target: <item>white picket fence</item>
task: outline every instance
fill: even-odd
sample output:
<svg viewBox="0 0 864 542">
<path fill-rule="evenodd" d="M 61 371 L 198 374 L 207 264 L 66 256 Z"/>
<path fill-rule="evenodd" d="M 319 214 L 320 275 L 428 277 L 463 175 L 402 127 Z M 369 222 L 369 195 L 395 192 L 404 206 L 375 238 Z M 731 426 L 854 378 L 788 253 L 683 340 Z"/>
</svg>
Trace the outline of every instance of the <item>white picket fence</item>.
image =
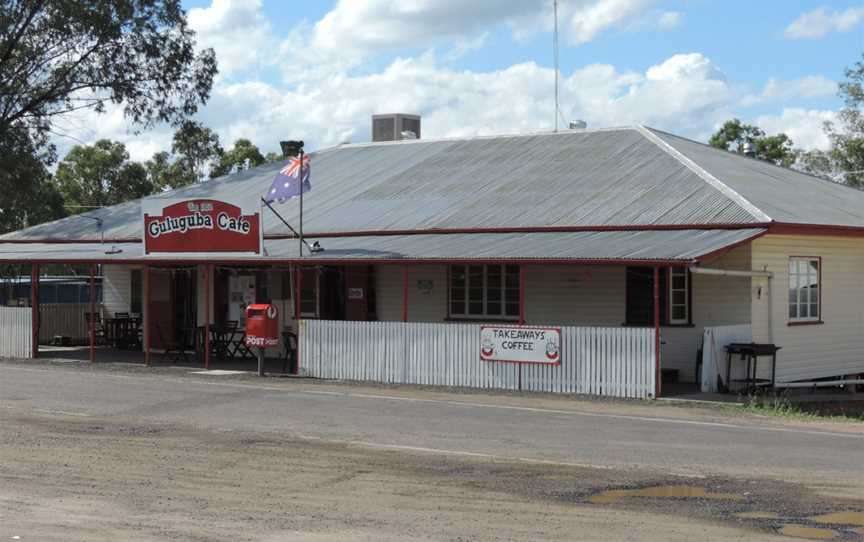
<svg viewBox="0 0 864 542">
<path fill-rule="evenodd" d="M 31 311 L 30 307 L 0 307 L 0 358 L 31 358 L 32 332 Z"/>
<path fill-rule="evenodd" d="M 489 389 L 517 390 L 639 398 L 653 397 L 655 393 L 655 354 L 654 329 L 647 328 L 561 327 L 561 365 L 521 364 L 489 362 L 480 360 L 480 324 L 377 322 L 303 320 L 300 324 L 300 365 L 302 373 L 317 378 Z"/>
</svg>

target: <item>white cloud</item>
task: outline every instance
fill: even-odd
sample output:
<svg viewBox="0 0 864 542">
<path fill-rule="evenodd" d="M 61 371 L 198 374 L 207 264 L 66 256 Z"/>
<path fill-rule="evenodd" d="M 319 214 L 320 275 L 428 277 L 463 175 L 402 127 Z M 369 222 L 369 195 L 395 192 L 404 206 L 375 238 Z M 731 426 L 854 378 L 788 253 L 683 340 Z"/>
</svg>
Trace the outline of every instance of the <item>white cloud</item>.
<svg viewBox="0 0 864 542">
<path fill-rule="evenodd" d="M 490 71 L 454 69 L 450 61 L 459 55 L 484 45 L 490 21 L 511 25 L 514 32 L 529 31 L 549 23 L 538 0 L 521 2 L 492 0 L 373 0 L 341 2 L 317 24 L 304 23 L 282 34 L 277 48 L 266 23 L 256 37 L 215 39 L 221 28 L 255 27 L 262 16 L 259 4 L 214 0 L 210 7 L 195 11 L 194 23 L 206 44 L 216 47 L 223 71 L 237 77 L 221 77 L 215 82 L 210 101 L 196 118 L 216 130 L 226 148 L 242 136 L 250 139 L 265 152 L 278 150 L 278 140 L 302 137 L 310 149 L 368 139 L 372 113 L 399 112 L 422 114 L 424 138 L 513 133 L 550 130 L 554 124 L 553 69 L 529 61 Z M 761 92 L 749 95 L 706 56 L 697 52 L 674 55 L 643 70 L 624 69 L 608 64 L 589 64 L 562 71 L 560 105 L 565 119 L 585 119 L 591 128 L 643 123 L 704 141 L 721 122 L 741 114 L 738 108 L 834 93 L 835 83 L 819 75 L 791 81 L 770 80 Z M 652 0 L 574 0 L 561 2 L 563 27 L 574 42 L 589 40 L 612 28 L 625 31 L 645 24 L 669 28 L 680 22 L 680 13 L 654 10 Z M 125 142 L 134 160 L 147 160 L 156 151 L 170 148 L 172 129 L 165 127 L 137 135 L 130 132 L 120 110 L 112 105 L 104 116 L 81 112 L 67 129 L 86 144 L 105 137 Z M 827 112 L 788 108 L 779 115 L 744 120 L 761 123 L 770 131 L 784 130 L 801 146 L 824 146 L 821 123 Z M 365 54 L 410 43 L 432 43 L 445 35 L 440 55 L 432 49 L 415 56 L 396 58 L 379 70 L 364 62 Z M 248 51 L 254 38 L 269 44 L 263 52 Z M 281 71 L 282 81 L 248 67 Z M 354 21 L 359 25 L 352 35 L 338 34 Z M 379 14 L 376 21 L 357 20 Z"/>
<path fill-rule="evenodd" d="M 520 39 L 553 28 L 552 2 L 548 0 L 412 0 L 340 0 L 335 7 L 316 23 L 311 43 L 316 49 L 351 55 L 371 54 L 413 47 L 423 48 L 445 42 L 463 40 L 468 37 L 502 24 L 510 27 L 515 37 Z M 667 30 L 678 25 L 683 17 L 679 12 L 653 12 L 649 9 L 657 0 L 560 0 L 559 5 L 560 28 L 564 44 L 579 45 L 591 41 L 608 29 L 633 23 L 649 21 L 651 27 Z"/>
<path fill-rule="evenodd" d="M 823 125 L 827 121 L 835 122 L 837 118 L 836 113 L 832 111 L 814 110 L 809 110 L 801 108 L 783 108 L 781 115 L 765 115 L 755 118 L 755 124 L 759 126 L 769 134 L 784 133 L 791 138 L 796 147 L 807 149 L 820 149 L 825 150 L 830 147 L 830 142 L 823 129 Z"/>
<path fill-rule="evenodd" d="M 313 148 L 337 144 L 349 138 L 360 141 L 369 139 L 370 115 L 390 110 L 422 114 L 424 138 L 550 130 L 553 122 L 552 69 L 529 62 L 487 72 L 455 70 L 439 63 L 433 53 L 414 58 L 397 59 L 381 72 L 354 76 L 344 75 L 286 91 L 262 82 L 221 85 L 214 90 L 213 99 L 201 116 L 206 125 L 216 126 L 225 144 L 240 136 L 251 137 L 261 148 L 274 149 L 278 140 L 288 137 L 304 137 Z M 621 71 L 610 65 L 590 65 L 563 75 L 561 83 L 561 104 L 566 118 L 584 118 L 595 127 L 645 123 L 692 135 L 708 129 L 725 114 L 735 92 L 718 68 L 702 54 L 675 55 L 645 72 Z"/>
<path fill-rule="evenodd" d="M 220 75 L 224 76 L 257 69 L 266 59 L 262 59 L 260 55 L 269 53 L 273 48 L 267 45 L 273 42 L 270 23 L 262 13 L 260 0 L 212 0 L 212 4 L 205 8 L 194 8 L 189 10 L 188 17 L 189 27 L 196 31 L 196 43 L 201 48 L 212 47 L 216 53 Z"/>
<path fill-rule="evenodd" d="M 833 31 L 846 32 L 858 25 L 864 18 L 864 7 L 854 8 L 849 8 L 843 11 L 828 11 L 826 7 L 821 7 L 812 11 L 803 13 L 785 29 L 784 35 L 790 39 L 798 39 L 807 38 L 816 39 L 821 38 Z"/>
<path fill-rule="evenodd" d="M 315 48 L 325 51 L 340 51 L 350 54 L 368 54 L 409 47 L 424 47 L 446 40 L 457 40 L 492 26 L 532 15 L 541 5 L 541 1 L 510 0 L 394 0 L 340 0 L 334 8 L 315 24 L 312 44 Z"/>
<path fill-rule="evenodd" d="M 657 19 L 657 26 L 662 30 L 670 30 L 679 26 L 683 20 L 683 13 L 675 11 L 661 12 Z"/>
<path fill-rule="evenodd" d="M 743 107 L 769 103 L 781 103 L 791 100 L 823 97 L 836 95 L 837 89 L 837 82 L 820 75 L 815 75 L 792 80 L 780 80 L 773 78 L 769 79 L 762 91 L 757 94 L 750 94 L 742 98 L 740 103 Z"/>
<path fill-rule="evenodd" d="M 630 19 L 644 10 L 651 4 L 651 0 L 604 0 L 577 7 L 569 17 L 568 27 L 569 32 L 567 36 L 570 43 L 577 45 L 589 42 L 596 38 L 600 33 L 621 22 Z"/>
</svg>

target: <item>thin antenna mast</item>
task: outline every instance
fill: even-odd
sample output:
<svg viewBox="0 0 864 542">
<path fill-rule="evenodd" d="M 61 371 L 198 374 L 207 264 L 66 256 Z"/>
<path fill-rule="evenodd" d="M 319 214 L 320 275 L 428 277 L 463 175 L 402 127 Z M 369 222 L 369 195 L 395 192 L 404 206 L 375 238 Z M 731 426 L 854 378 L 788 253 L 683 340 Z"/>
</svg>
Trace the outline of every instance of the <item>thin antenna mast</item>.
<svg viewBox="0 0 864 542">
<path fill-rule="evenodd" d="M 553 0 L 554 29 L 553 34 L 554 65 L 555 75 L 555 108 L 554 115 L 555 119 L 554 130 L 556 133 L 558 130 L 559 104 L 559 56 L 558 33 L 558 0 Z"/>
</svg>

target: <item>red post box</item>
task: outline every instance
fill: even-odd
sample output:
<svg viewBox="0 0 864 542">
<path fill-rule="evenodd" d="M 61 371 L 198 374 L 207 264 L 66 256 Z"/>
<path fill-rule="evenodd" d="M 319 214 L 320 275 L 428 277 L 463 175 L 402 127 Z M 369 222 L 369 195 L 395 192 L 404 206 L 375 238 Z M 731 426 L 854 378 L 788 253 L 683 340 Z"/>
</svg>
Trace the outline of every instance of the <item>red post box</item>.
<svg viewBox="0 0 864 542">
<path fill-rule="evenodd" d="M 275 305 L 267 304 L 252 304 L 247 307 L 245 312 L 246 320 L 246 334 L 245 343 L 247 347 L 257 347 L 262 348 L 276 346 L 279 341 L 278 310 Z"/>
</svg>

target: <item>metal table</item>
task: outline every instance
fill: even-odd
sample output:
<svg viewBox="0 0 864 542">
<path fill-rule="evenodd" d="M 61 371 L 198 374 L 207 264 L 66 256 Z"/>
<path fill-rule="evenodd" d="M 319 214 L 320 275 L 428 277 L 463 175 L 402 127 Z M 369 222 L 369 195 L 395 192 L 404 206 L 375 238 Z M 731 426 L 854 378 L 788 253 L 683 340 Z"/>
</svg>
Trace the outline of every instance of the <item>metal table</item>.
<svg viewBox="0 0 864 542">
<path fill-rule="evenodd" d="M 746 370 L 744 379 L 736 379 L 734 382 L 744 383 L 746 392 L 750 392 L 758 386 L 764 384 L 769 385 L 773 388 L 775 383 L 776 367 L 776 353 L 781 348 L 773 344 L 757 343 L 732 343 L 725 346 L 727 354 L 727 362 L 726 381 L 727 387 L 731 390 L 731 368 L 733 355 L 738 355 L 741 361 L 746 361 Z M 757 370 L 758 358 L 764 356 L 772 356 L 772 362 L 771 379 L 761 379 L 757 378 Z"/>
</svg>

